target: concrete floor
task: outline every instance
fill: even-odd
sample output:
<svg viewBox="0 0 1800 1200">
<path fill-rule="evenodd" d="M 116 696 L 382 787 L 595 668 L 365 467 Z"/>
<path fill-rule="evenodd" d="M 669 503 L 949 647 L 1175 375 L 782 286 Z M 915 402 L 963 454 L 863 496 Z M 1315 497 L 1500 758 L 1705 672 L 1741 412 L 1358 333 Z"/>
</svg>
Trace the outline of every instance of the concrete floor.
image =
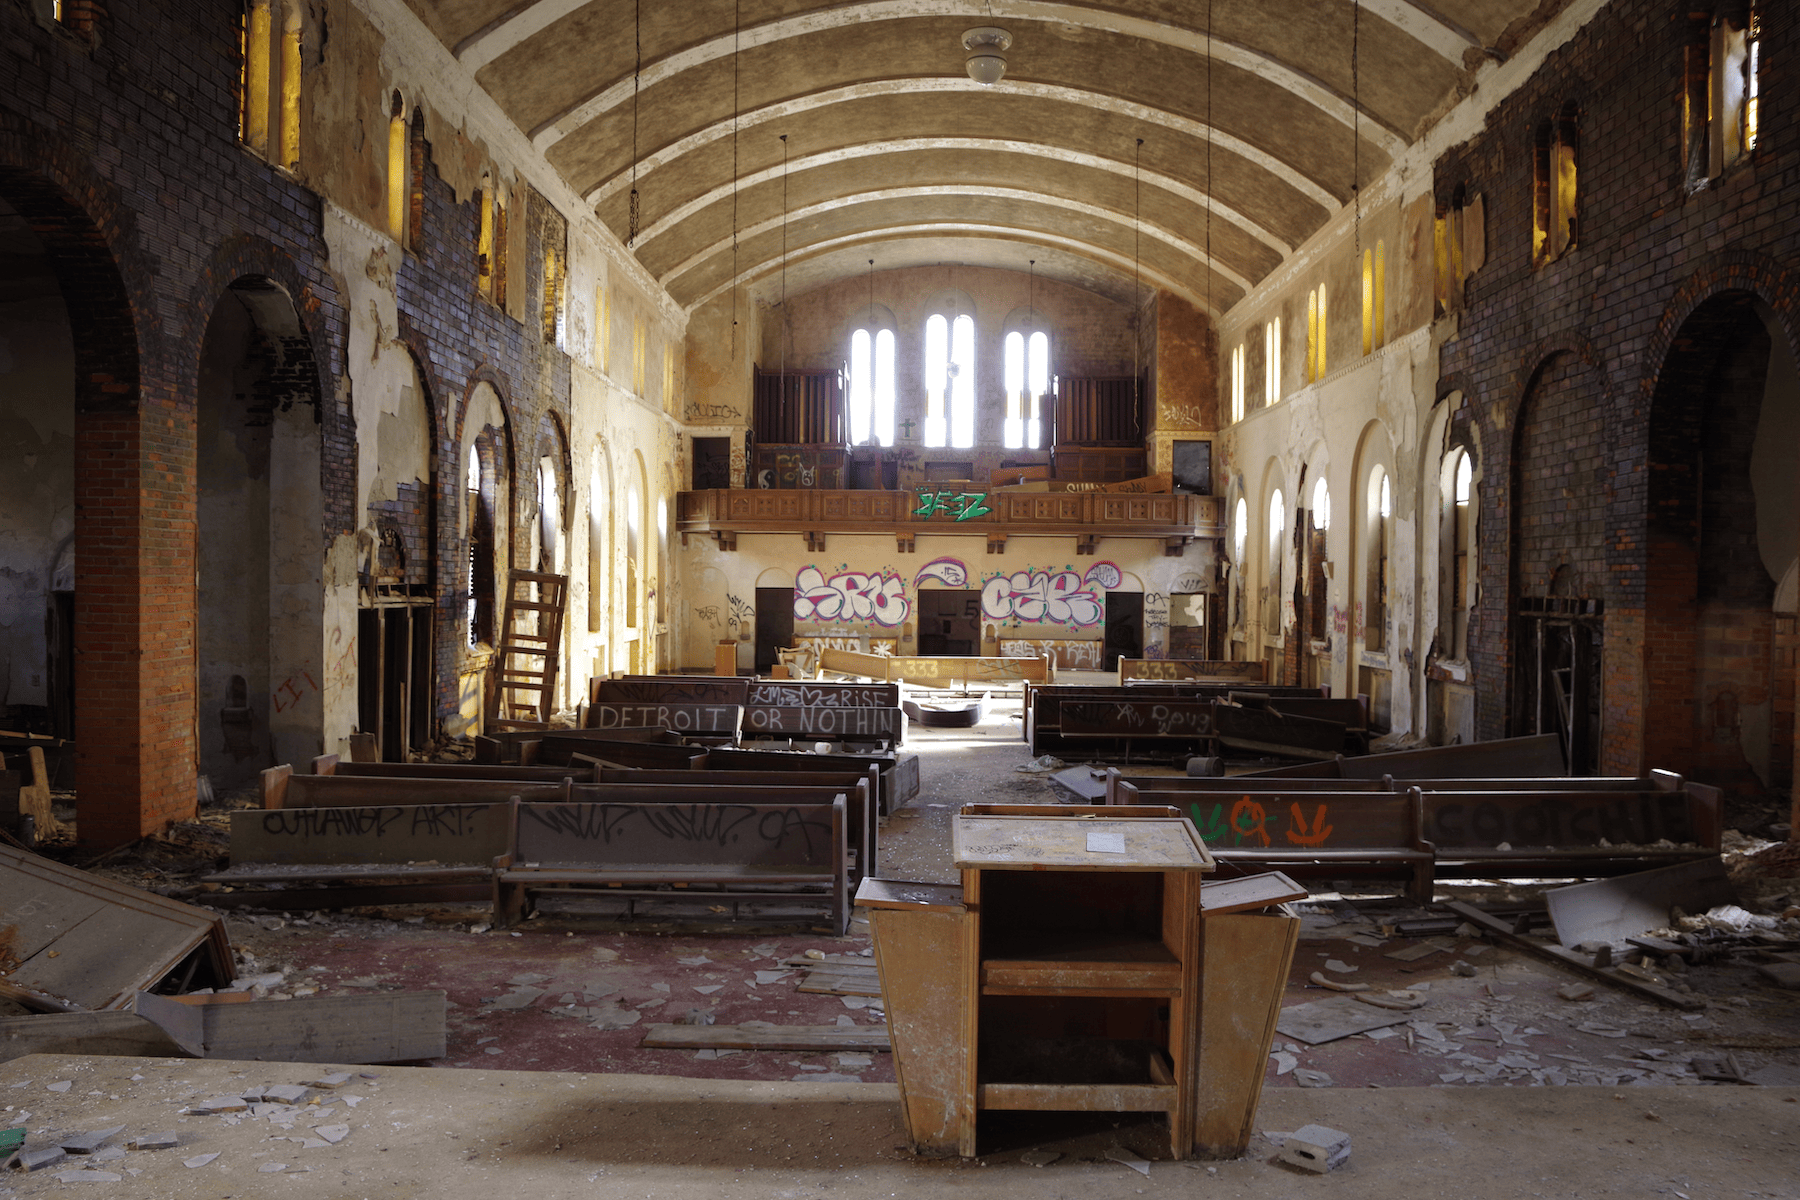
<svg viewBox="0 0 1800 1200">
<path fill-rule="evenodd" d="M 868 946 L 862 925 L 836 939 L 790 922 L 708 926 L 544 916 L 513 934 L 485 931 L 480 908 L 399 909 L 379 916 L 231 916 L 232 937 L 257 970 L 286 969 L 285 995 L 440 987 L 450 994 L 450 1055 L 427 1068 L 374 1068 L 347 1087 L 361 1102 L 322 1093 L 312 1113 L 181 1117 L 185 1102 L 262 1083 L 297 1082 L 322 1074 L 321 1066 L 36 1056 L 0 1066 L 1 1125 L 26 1118 L 32 1145 L 78 1130 L 127 1125 L 120 1138 L 164 1128 L 181 1133 L 179 1150 L 133 1153 L 98 1166 L 122 1179 L 57 1181 L 54 1171 L 0 1178 L 0 1195 L 33 1196 L 66 1189 L 134 1197 L 485 1196 L 497 1182 L 542 1196 L 877 1196 L 1027 1190 L 1034 1196 L 1126 1197 L 1198 1187 L 1218 1196 L 1290 1195 L 1302 1187 L 1333 1196 L 1800 1196 L 1800 1088 L 1700 1086 L 1683 1065 L 1692 1054 L 1731 1048 L 1750 1066 L 1800 1063 L 1800 1002 L 1727 973 L 1692 979 L 1710 1003 L 1698 1018 L 1609 995 L 1575 1006 L 1553 995 L 1564 977 L 1526 957 L 1467 940 L 1415 964 L 1390 959 L 1355 906 L 1329 901 L 1311 906 L 1285 1004 L 1320 998 L 1307 977 L 1330 962 L 1357 969 L 1338 976 L 1388 986 L 1429 984 L 1430 1003 L 1388 1037 L 1359 1036 L 1308 1049 L 1278 1037 L 1294 1061 L 1272 1060 L 1257 1127 L 1272 1132 L 1323 1122 L 1353 1135 L 1351 1163 L 1325 1179 L 1272 1163 L 1275 1145 L 1259 1136 L 1242 1162 L 1168 1163 L 1165 1135 L 1153 1119 L 1000 1114 L 983 1119 L 980 1162 L 920 1160 L 905 1150 L 889 1055 L 863 1063 L 789 1052 L 742 1052 L 721 1058 L 638 1048 L 643 1026 L 702 1008 L 719 1022 L 870 1023 L 880 1018 L 833 997 L 795 992 L 798 977 L 758 985 L 755 974 L 806 948 L 849 954 Z M 925 794 L 885 824 L 882 875 L 949 882 L 949 816 L 961 802 L 1050 800 L 1047 779 L 1015 770 L 1028 757 L 1005 707 L 977 730 L 914 732 L 908 748 L 920 753 Z M 609 1006 L 642 1013 L 636 1025 L 603 1031 L 553 1010 L 605 997 Z M 336 1146 L 308 1133 L 314 1125 L 346 1123 L 352 1133 Z M 1325 1073 L 1337 1087 L 1297 1088 L 1298 1068 Z M 544 995 L 515 1009 L 493 1003 L 524 988 Z M 1448 973 L 1457 957 L 1478 966 L 1472 979 Z M 1146 1159 L 1147 1176 L 1109 1157 Z M 183 1161 L 217 1151 L 220 1157 L 191 1169 Z M 1041 1169 L 1020 1158 L 1059 1155 Z"/>
</svg>

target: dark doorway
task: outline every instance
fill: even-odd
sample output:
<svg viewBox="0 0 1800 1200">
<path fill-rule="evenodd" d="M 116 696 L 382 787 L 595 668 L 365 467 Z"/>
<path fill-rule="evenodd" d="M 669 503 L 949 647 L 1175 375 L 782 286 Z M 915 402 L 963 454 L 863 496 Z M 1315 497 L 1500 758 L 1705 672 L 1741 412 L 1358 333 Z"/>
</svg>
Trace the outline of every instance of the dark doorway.
<svg viewBox="0 0 1800 1200">
<path fill-rule="evenodd" d="M 74 626 L 75 612 L 75 593 L 71 590 L 59 590 L 51 592 L 51 603 L 47 613 L 48 687 L 50 734 L 60 738 L 73 738 L 75 734 L 74 658 L 75 646 Z"/>
<path fill-rule="evenodd" d="M 723 489 L 731 487 L 730 472 L 730 437 L 694 437 L 693 442 L 693 486 L 694 490 Z"/>
<path fill-rule="evenodd" d="M 1212 443 L 1208 441 L 1178 441 L 1173 442 L 1172 460 L 1173 485 L 1179 490 L 1201 495 L 1211 495 L 1211 457 Z"/>
<path fill-rule="evenodd" d="M 1143 593 L 1109 591 L 1106 596 L 1103 670 L 1116 670 L 1119 658 L 1138 658 L 1142 656 L 1143 636 Z"/>
<path fill-rule="evenodd" d="M 757 587 L 755 591 L 756 600 L 755 627 L 755 668 L 759 675 L 769 673 L 778 662 L 777 649 L 792 647 L 794 634 L 794 589 L 790 587 Z"/>
<path fill-rule="evenodd" d="M 1516 664 L 1513 694 L 1518 708 L 1512 725 L 1517 735 L 1557 733 L 1561 741 L 1569 775 L 1597 775 L 1600 767 L 1602 621 L 1598 601 L 1522 598 L 1515 629 Z"/>
<path fill-rule="evenodd" d="M 433 700 L 430 683 L 432 663 L 431 646 L 432 611 L 429 606 L 393 605 L 359 610 L 359 703 L 358 726 L 361 732 L 375 734 L 381 762 L 408 762 L 408 748 L 424 746 L 429 739 Z"/>
<path fill-rule="evenodd" d="M 943 588 L 919 591 L 919 640 L 920 654 L 928 656 L 973 656 L 979 643 L 980 621 L 980 591 Z"/>
</svg>

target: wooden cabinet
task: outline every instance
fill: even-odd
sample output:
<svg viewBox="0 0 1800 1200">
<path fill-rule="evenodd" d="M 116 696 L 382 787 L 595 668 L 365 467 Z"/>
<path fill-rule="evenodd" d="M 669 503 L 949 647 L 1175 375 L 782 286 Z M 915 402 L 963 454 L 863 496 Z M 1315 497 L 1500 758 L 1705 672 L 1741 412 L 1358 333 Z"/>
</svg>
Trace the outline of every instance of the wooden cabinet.
<svg viewBox="0 0 1800 1200">
<path fill-rule="evenodd" d="M 1192 825 L 1173 809 L 1160 807 L 968 806 L 954 820 L 954 855 L 963 878 L 960 897 L 941 887 L 907 901 L 896 883 L 886 896 L 867 889 L 857 900 L 871 912 L 910 1135 L 918 1147 L 974 1155 L 978 1113 L 1000 1110 L 1163 1112 L 1168 1118 L 1173 1157 L 1185 1158 L 1194 1148 L 1200 1032 L 1201 877 L 1214 863 Z M 922 974 L 955 983 L 956 1017 L 941 1006 L 924 1022 L 913 1005 Z"/>
</svg>

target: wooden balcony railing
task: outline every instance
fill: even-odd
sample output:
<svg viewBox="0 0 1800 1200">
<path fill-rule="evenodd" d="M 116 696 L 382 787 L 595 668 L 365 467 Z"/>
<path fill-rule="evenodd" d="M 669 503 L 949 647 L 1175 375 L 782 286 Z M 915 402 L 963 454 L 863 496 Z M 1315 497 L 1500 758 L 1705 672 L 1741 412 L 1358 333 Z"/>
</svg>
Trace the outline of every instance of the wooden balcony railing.
<svg viewBox="0 0 1800 1200">
<path fill-rule="evenodd" d="M 676 526 L 679 533 L 719 535 L 723 544 L 740 533 L 892 534 L 904 541 L 922 533 L 985 535 L 994 542 L 1011 536 L 1075 536 L 1085 549 L 1102 537 L 1162 538 L 1175 554 L 1187 540 L 1224 536 L 1224 501 L 1221 497 L 1178 494 L 1085 492 L 1013 493 L 925 487 L 916 491 L 716 489 L 678 493 Z"/>
</svg>

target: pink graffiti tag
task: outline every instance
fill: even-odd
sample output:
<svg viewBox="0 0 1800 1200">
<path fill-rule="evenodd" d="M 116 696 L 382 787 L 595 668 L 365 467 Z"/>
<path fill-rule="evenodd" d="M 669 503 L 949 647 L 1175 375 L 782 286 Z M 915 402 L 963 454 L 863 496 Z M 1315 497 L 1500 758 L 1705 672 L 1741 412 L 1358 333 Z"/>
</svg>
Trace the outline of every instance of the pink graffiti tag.
<svg viewBox="0 0 1800 1200">
<path fill-rule="evenodd" d="M 902 579 L 890 573 L 843 572 L 826 579 L 816 566 L 807 566 L 796 575 L 794 610 L 795 619 L 803 621 L 872 621 L 879 625 L 892 627 L 901 624 L 911 612 Z"/>
</svg>

